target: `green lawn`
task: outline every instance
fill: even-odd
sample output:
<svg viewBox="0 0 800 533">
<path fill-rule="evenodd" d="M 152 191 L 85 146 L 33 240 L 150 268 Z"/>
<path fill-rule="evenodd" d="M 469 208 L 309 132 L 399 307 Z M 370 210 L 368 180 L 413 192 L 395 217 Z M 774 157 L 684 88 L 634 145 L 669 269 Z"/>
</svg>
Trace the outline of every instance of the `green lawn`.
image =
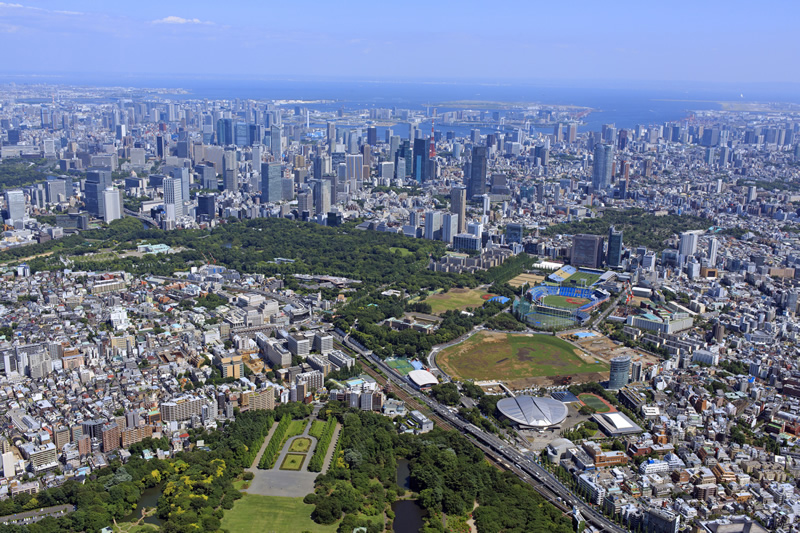
<svg viewBox="0 0 800 533">
<path fill-rule="evenodd" d="M 437 315 L 449 310 L 463 310 L 469 307 L 473 308 L 482 306 L 486 301 L 481 297 L 487 293 L 481 290 L 473 289 L 452 289 L 445 293 L 436 294 L 428 297 L 425 301 L 431 305 L 431 313 Z"/>
<path fill-rule="evenodd" d="M 298 471 L 301 469 L 306 456 L 305 454 L 297 454 L 287 453 L 281 465 L 280 466 L 280 470 L 285 470 Z"/>
<path fill-rule="evenodd" d="M 311 440 L 307 438 L 297 438 L 292 442 L 288 451 L 293 452 L 306 453 L 309 449 L 311 445 Z"/>
<path fill-rule="evenodd" d="M 542 304 L 555 307 L 562 309 L 571 309 L 580 307 L 590 302 L 590 300 L 583 298 L 570 297 L 555 295 L 550 295 L 542 297 Z"/>
<path fill-rule="evenodd" d="M 601 363 L 587 362 L 587 359 L 576 354 L 576 348 L 560 338 L 548 335 L 535 335 L 480 332 L 462 343 L 449 347 L 438 354 L 436 360 L 438 364 L 447 374 L 457 379 L 473 379 L 477 380 L 494 379 L 508 380 L 531 377 L 565 375 L 607 371 L 608 367 Z"/>
<path fill-rule="evenodd" d="M 597 274 L 586 273 L 582 272 L 577 272 L 562 283 L 562 286 L 569 287 L 576 287 L 581 288 L 585 286 L 587 288 L 598 280 L 601 276 Z M 581 284 L 581 280 L 585 280 L 585 285 Z"/>
<path fill-rule="evenodd" d="M 605 413 L 610 411 L 610 408 L 598 397 L 592 394 L 587 393 L 578 395 L 578 398 L 586 405 L 595 409 L 599 413 Z"/>
<path fill-rule="evenodd" d="M 308 420 L 292 420 L 285 437 L 288 441 L 288 439 L 303 433 L 307 424 Z"/>
<path fill-rule="evenodd" d="M 221 528 L 234 533 L 274 533 L 309 531 L 313 533 L 335 533 L 338 524 L 328 525 L 319 525 L 312 521 L 310 517 L 315 506 L 303 503 L 302 498 L 291 498 L 245 494 L 242 498 L 236 501 L 232 510 L 226 511 L 222 520 Z"/>
<path fill-rule="evenodd" d="M 324 431 L 325 421 L 319 420 L 314 420 L 311 427 L 309 431 L 309 435 L 319 439 L 322 435 L 323 429 Z"/>
<path fill-rule="evenodd" d="M 414 253 L 409 250 L 405 248 L 397 247 L 390 247 L 389 250 L 391 253 L 399 252 L 401 256 L 405 257 L 410 256 L 414 257 Z"/>
</svg>

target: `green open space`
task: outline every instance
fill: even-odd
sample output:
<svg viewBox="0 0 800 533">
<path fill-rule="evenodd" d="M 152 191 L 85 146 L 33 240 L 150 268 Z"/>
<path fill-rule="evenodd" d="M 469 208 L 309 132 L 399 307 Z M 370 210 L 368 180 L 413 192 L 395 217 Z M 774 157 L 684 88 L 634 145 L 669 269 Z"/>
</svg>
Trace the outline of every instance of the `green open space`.
<svg viewBox="0 0 800 533">
<path fill-rule="evenodd" d="M 575 325 L 575 321 L 570 318 L 548 315 L 541 313 L 535 312 L 525 316 L 525 322 L 535 329 L 546 330 L 553 328 L 559 328 L 573 326 Z"/>
<path fill-rule="evenodd" d="M 325 425 L 325 421 L 319 420 L 314 420 L 311 427 L 309 431 L 309 435 L 318 439 L 320 438 L 323 432 Z"/>
<path fill-rule="evenodd" d="M 587 393 L 578 395 L 579 400 L 588 406 L 594 409 L 599 413 L 605 413 L 610 411 L 610 409 L 600 398 L 595 395 Z"/>
<path fill-rule="evenodd" d="M 302 434 L 304 431 L 308 421 L 306 420 L 292 420 L 286 433 L 285 440 L 287 440 L 295 436 Z"/>
<path fill-rule="evenodd" d="M 400 373 L 404 375 L 408 375 L 415 368 L 405 359 L 387 359 L 386 364 Z"/>
<path fill-rule="evenodd" d="M 306 438 L 297 438 L 291 443 L 289 448 L 289 452 L 293 452 L 306 453 L 310 448 L 312 443 L 310 439 Z"/>
<path fill-rule="evenodd" d="M 534 335 L 481 332 L 474 335 L 464 342 L 444 349 L 436 357 L 437 364 L 448 374 L 456 379 L 472 379 L 479 380 L 494 379 L 507 380 L 531 377 L 565 375 L 607 371 L 607 365 L 600 363 L 588 362 L 578 354 L 579 350 L 560 338 L 547 335 Z"/>
<path fill-rule="evenodd" d="M 485 302 L 483 298 L 487 291 L 476 289 L 456 288 L 444 293 L 440 293 L 428 297 L 425 301 L 430 304 L 432 314 L 440 314 L 449 310 L 463 310 L 471 307 L 473 308 L 482 306 Z"/>
<path fill-rule="evenodd" d="M 326 525 L 317 524 L 311 520 L 311 514 L 314 509 L 314 505 L 303 503 L 302 498 L 292 498 L 244 494 L 242 498 L 235 502 L 233 509 L 226 511 L 222 520 L 221 528 L 234 533 L 251 533 L 274 532 L 307 531 L 314 533 L 333 533 L 337 530 L 338 524 Z"/>
<path fill-rule="evenodd" d="M 401 256 L 405 257 L 410 256 L 414 256 L 413 252 L 405 248 L 399 247 L 389 247 L 389 251 L 393 253 L 398 252 L 399 252 Z"/>
<path fill-rule="evenodd" d="M 296 454 L 288 453 L 285 457 L 280 466 L 280 470 L 284 470 L 299 471 L 302 467 L 304 461 L 306 457 L 306 454 Z"/>
<path fill-rule="evenodd" d="M 587 287 L 587 288 L 600 279 L 601 275 L 583 272 L 578 271 L 563 282 L 562 281 L 562 286 L 572 287 L 572 286 L 580 288 Z M 583 279 L 585 283 L 582 282 Z"/>
<path fill-rule="evenodd" d="M 571 297 L 555 295 L 547 295 L 542 298 L 542 304 L 563 309 L 571 309 L 580 307 L 590 302 L 590 300 L 585 298 Z"/>
</svg>

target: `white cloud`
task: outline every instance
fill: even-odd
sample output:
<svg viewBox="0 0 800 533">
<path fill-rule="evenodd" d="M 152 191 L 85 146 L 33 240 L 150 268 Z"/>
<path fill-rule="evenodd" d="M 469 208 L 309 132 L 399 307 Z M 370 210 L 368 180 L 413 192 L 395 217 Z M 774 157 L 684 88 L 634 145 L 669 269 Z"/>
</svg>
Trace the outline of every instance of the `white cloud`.
<svg viewBox="0 0 800 533">
<path fill-rule="evenodd" d="M 206 24 L 208 25 L 213 24 L 212 22 L 202 21 L 196 18 L 191 19 L 174 16 L 168 16 L 164 18 L 152 21 L 153 24 L 175 24 L 179 25 L 194 24 Z"/>
</svg>

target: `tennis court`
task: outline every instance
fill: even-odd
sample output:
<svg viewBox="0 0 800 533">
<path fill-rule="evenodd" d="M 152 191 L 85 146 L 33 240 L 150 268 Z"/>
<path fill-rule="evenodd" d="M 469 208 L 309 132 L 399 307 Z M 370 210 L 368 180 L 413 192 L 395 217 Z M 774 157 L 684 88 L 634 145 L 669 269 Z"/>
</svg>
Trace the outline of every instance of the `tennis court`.
<svg viewBox="0 0 800 533">
<path fill-rule="evenodd" d="M 407 375 L 415 369 L 406 359 L 387 359 L 386 364 L 390 367 L 396 370 L 403 375 Z"/>
</svg>

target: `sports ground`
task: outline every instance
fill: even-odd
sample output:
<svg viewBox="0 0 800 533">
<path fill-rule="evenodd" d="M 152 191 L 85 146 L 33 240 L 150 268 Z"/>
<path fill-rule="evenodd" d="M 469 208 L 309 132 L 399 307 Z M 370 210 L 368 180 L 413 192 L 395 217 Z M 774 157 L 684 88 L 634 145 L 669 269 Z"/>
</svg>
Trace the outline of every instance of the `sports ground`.
<svg viewBox="0 0 800 533">
<path fill-rule="evenodd" d="M 396 370 L 403 375 L 408 375 L 415 368 L 405 359 L 386 359 L 386 364 L 390 367 Z"/>
<path fill-rule="evenodd" d="M 492 380 L 512 380 L 533 377 L 568 375 L 607 371 L 607 365 L 583 358 L 575 347 L 557 337 L 546 335 L 534 335 L 481 332 L 474 335 L 462 343 L 443 349 L 436 357 L 437 365 L 449 375 L 455 379 Z"/>
<path fill-rule="evenodd" d="M 599 397 L 590 393 L 578 394 L 578 399 L 585 405 L 595 409 L 599 413 L 605 413 L 611 411 L 611 407 Z"/>
<path fill-rule="evenodd" d="M 549 295 L 542 298 L 542 304 L 549 306 L 565 309 L 569 309 L 578 308 L 590 302 L 590 300 L 585 298 L 574 297 L 554 295 Z"/>
<path fill-rule="evenodd" d="M 578 271 L 563 282 L 562 281 L 562 286 L 589 287 L 602 277 L 598 274 L 591 273 Z M 584 280 L 585 284 L 581 282 Z"/>
<path fill-rule="evenodd" d="M 476 289 L 454 288 L 445 293 L 441 293 L 430 296 L 424 301 L 431 305 L 431 313 L 437 315 L 449 310 L 463 310 L 469 307 L 473 308 L 480 307 L 485 303 L 484 295 L 488 294 L 485 291 Z"/>
</svg>

